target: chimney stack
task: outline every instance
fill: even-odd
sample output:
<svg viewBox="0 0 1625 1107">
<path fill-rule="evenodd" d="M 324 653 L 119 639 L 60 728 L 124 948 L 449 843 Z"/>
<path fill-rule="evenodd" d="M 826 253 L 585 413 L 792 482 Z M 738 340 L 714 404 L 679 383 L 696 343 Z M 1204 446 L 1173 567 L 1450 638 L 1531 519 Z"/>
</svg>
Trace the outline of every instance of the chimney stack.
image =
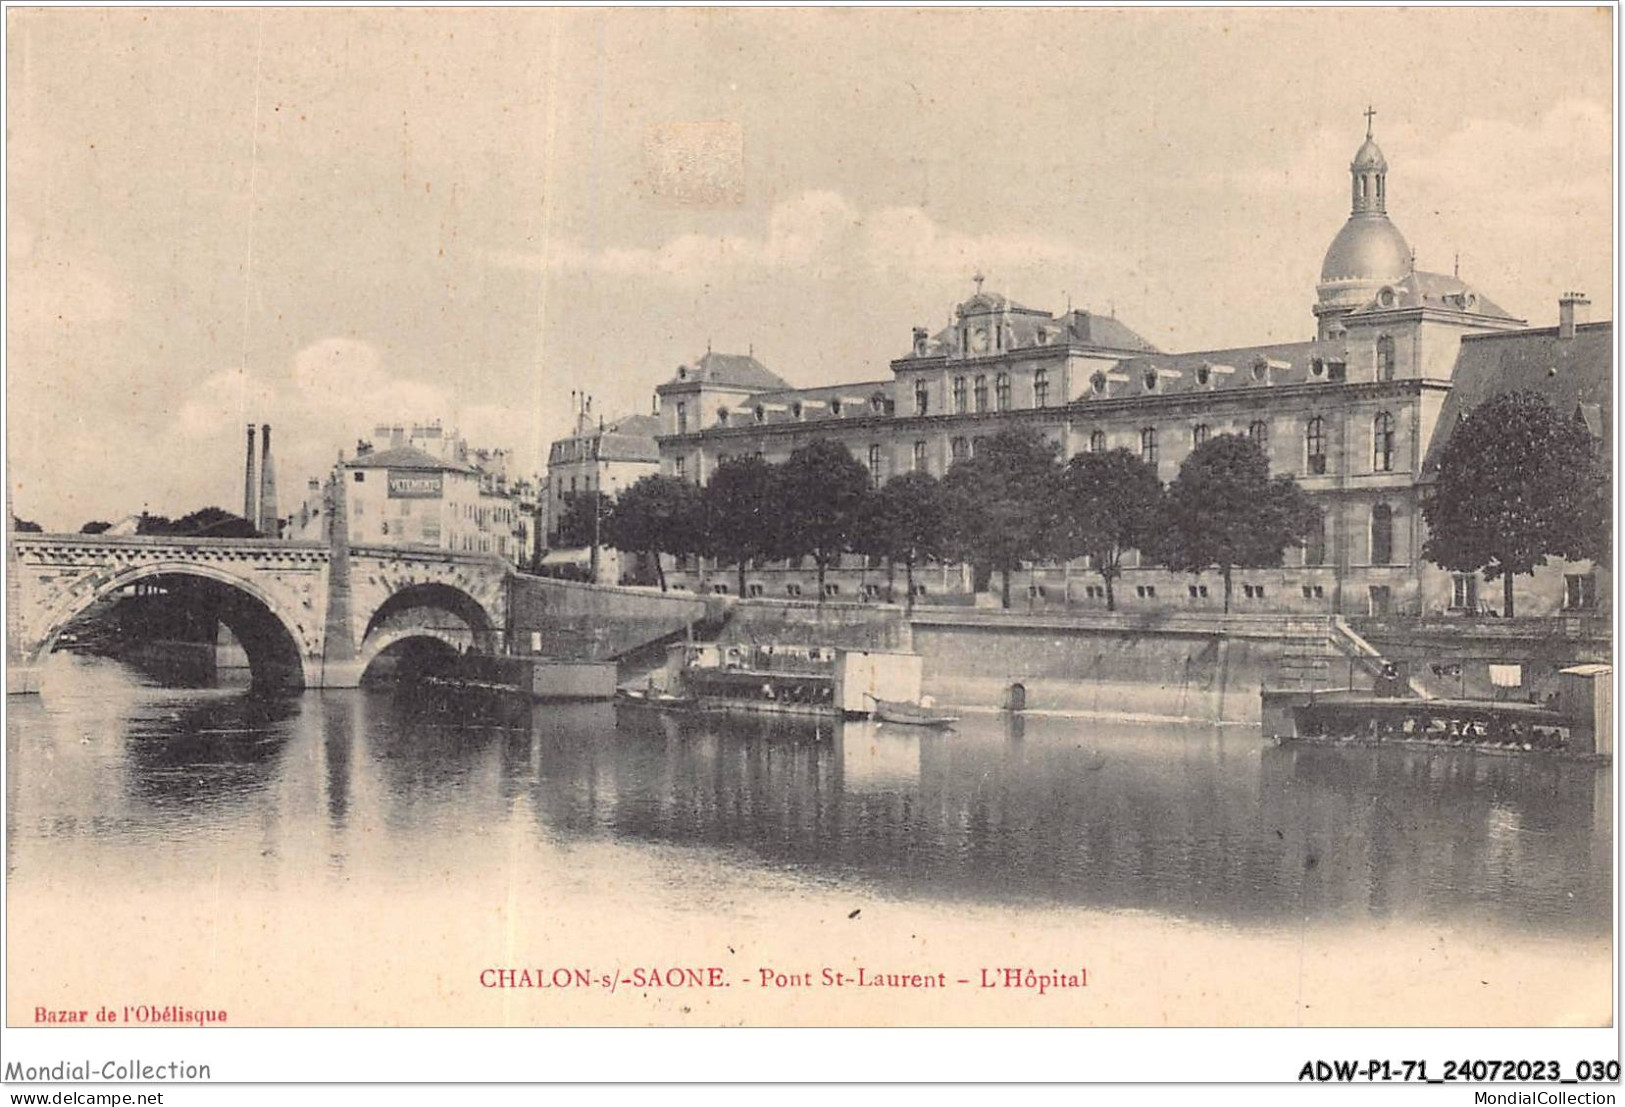
<svg viewBox="0 0 1625 1107">
<path fill-rule="evenodd" d="M 261 426 L 262 447 L 259 513 L 257 528 L 263 537 L 280 538 L 276 481 L 271 446 L 271 425 L 265 424 Z"/>
<path fill-rule="evenodd" d="M 1589 323 L 1591 301 L 1582 292 L 1565 292 L 1559 302 L 1559 325 L 1558 338 L 1563 339 L 1572 339 L 1575 335 L 1577 327 Z"/>
<path fill-rule="evenodd" d="M 251 524 L 256 524 L 257 519 L 255 442 L 256 432 L 255 426 L 250 423 L 247 427 L 247 442 L 244 484 L 243 518 Z"/>
</svg>

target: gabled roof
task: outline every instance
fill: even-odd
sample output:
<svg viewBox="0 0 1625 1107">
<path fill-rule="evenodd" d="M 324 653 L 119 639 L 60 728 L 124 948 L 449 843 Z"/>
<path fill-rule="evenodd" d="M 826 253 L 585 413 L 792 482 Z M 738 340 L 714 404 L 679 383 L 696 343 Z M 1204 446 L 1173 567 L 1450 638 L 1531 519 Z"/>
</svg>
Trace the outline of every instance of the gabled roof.
<svg viewBox="0 0 1625 1107">
<path fill-rule="evenodd" d="M 1427 308 L 1462 312 L 1511 320 L 1514 316 L 1455 276 L 1413 270 L 1406 277 L 1388 284 L 1364 304 L 1350 313 L 1352 317 L 1395 310 Z"/>
<path fill-rule="evenodd" d="M 1424 465 L 1424 472 L 1433 471 L 1451 431 L 1466 414 L 1492 397 L 1514 391 L 1531 391 L 1544 397 L 1562 417 L 1583 421 L 1611 452 L 1613 348 L 1612 322 L 1607 321 L 1577 326 L 1574 337 L 1563 340 L 1554 327 L 1463 336 L 1453 375 L 1453 387 L 1444 404 Z"/>
<path fill-rule="evenodd" d="M 385 468 L 409 470 L 446 471 L 474 473 L 475 469 L 468 465 L 437 458 L 416 447 L 410 446 L 402 446 L 359 456 L 345 463 L 347 468 Z"/>
<path fill-rule="evenodd" d="M 690 383 L 708 383 L 756 391 L 785 389 L 792 387 L 751 355 L 724 354 L 709 351 L 691 366 L 680 366 L 675 376 L 662 387 Z"/>
</svg>

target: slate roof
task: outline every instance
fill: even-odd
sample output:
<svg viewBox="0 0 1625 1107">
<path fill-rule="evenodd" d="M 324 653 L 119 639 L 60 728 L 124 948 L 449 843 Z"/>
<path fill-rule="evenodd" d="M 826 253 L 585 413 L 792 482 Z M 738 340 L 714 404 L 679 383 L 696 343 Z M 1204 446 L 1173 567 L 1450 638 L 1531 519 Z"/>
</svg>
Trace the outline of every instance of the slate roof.
<svg viewBox="0 0 1625 1107">
<path fill-rule="evenodd" d="M 358 456 L 345 464 L 349 468 L 385 468 L 411 470 L 446 471 L 469 473 L 477 472 L 472 466 L 437 458 L 416 447 L 410 446 L 402 446 Z"/>
<path fill-rule="evenodd" d="M 848 383 L 800 389 L 788 389 L 759 393 L 729 406 L 728 428 L 846 419 L 885 413 L 886 406 L 894 401 L 895 380 Z M 705 430 L 715 429 L 715 411 L 701 412 Z M 762 424 L 755 422 L 754 410 L 759 404 L 764 408 Z M 878 396 L 883 411 L 873 411 L 873 402 Z M 841 404 L 841 414 L 835 414 L 835 403 Z M 767 410 L 771 407 L 784 407 L 783 411 Z M 799 419 L 796 413 L 799 405 L 801 413 Z"/>
<path fill-rule="evenodd" d="M 1453 387 L 1444 404 L 1422 471 L 1434 472 L 1448 436 L 1464 415 L 1492 397 L 1511 391 L 1530 391 L 1544 396 L 1561 416 L 1586 422 L 1608 451 L 1612 452 L 1611 415 L 1612 411 L 1613 333 L 1611 320 L 1577 326 L 1574 338 L 1562 339 L 1554 327 L 1464 336 L 1453 373 Z"/>
<path fill-rule="evenodd" d="M 1348 364 L 1348 344 L 1343 338 L 1171 354 L 1157 353 L 1127 358 L 1117 363 L 1110 371 L 1096 371 L 1085 385 L 1078 404 L 1107 399 L 1173 394 L 1226 392 L 1274 386 L 1334 381 L 1334 363 Z M 1154 374 L 1155 387 L 1146 386 Z M 1317 360 L 1322 371 L 1314 372 Z"/>
<path fill-rule="evenodd" d="M 618 434 L 607 430 L 598 436 L 597 457 L 602 460 L 659 462 L 659 447 L 652 434 L 648 435 Z"/>
<path fill-rule="evenodd" d="M 1388 285 L 1395 292 L 1391 302 L 1384 303 L 1382 291 L 1350 314 L 1354 316 L 1421 307 L 1467 312 L 1503 319 L 1515 319 L 1511 314 L 1455 276 L 1413 270 L 1407 276 Z"/>
<path fill-rule="evenodd" d="M 708 352 L 691 366 L 680 366 L 678 372 L 666 385 L 706 382 L 759 391 L 786 389 L 792 387 L 751 355 L 743 355 Z"/>
</svg>

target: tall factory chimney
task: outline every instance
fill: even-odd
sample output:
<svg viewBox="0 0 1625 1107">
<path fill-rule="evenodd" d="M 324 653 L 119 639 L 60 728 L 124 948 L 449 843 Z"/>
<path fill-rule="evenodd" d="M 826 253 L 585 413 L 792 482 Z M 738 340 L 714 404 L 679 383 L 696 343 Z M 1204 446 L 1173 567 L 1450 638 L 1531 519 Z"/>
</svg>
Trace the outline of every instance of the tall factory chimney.
<svg viewBox="0 0 1625 1107">
<path fill-rule="evenodd" d="M 247 427 L 247 443 L 244 484 L 243 518 L 251 524 L 257 525 L 257 499 L 255 445 L 255 426 L 250 423 Z"/>
<path fill-rule="evenodd" d="M 277 496 L 274 462 L 271 450 L 271 426 L 267 424 L 261 426 L 262 450 L 258 528 L 263 537 L 280 538 Z"/>
</svg>

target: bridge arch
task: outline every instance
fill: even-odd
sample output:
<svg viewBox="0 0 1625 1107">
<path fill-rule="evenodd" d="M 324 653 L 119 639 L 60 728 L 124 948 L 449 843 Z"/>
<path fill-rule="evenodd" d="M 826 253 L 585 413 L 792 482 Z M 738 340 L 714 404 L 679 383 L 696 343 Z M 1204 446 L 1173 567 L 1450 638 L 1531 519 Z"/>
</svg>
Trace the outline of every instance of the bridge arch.
<svg viewBox="0 0 1625 1107">
<path fill-rule="evenodd" d="M 470 645 L 469 638 L 445 629 L 429 627 L 398 626 L 383 629 L 368 638 L 358 656 L 360 679 L 365 680 L 374 662 L 385 655 L 403 646 L 436 645 L 441 656 L 449 660 L 466 652 Z"/>
<path fill-rule="evenodd" d="M 412 638 L 439 642 L 458 653 L 498 653 L 501 644 L 498 628 L 486 606 L 463 589 L 444 582 L 428 581 L 407 584 L 392 591 L 369 617 L 357 655 L 361 673 L 389 649 Z"/>
<path fill-rule="evenodd" d="M 39 665 L 52 652 L 67 625 L 98 601 L 139 582 L 173 580 L 204 582 L 210 589 L 204 594 L 214 601 L 216 612 L 245 648 L 255 686 L 309 687 L 319 684 L 319 660 L 313 656 L 313 643 L 296 615 L 253 580 L 207 563 L 164 560 L 137 565 L 112 574 L 83 588 L 75 588 L 53 606 L 38 624 L 40 629 L 31 646 L 24 646 L 22 661 L 29 666 Z"/>
</svg>

